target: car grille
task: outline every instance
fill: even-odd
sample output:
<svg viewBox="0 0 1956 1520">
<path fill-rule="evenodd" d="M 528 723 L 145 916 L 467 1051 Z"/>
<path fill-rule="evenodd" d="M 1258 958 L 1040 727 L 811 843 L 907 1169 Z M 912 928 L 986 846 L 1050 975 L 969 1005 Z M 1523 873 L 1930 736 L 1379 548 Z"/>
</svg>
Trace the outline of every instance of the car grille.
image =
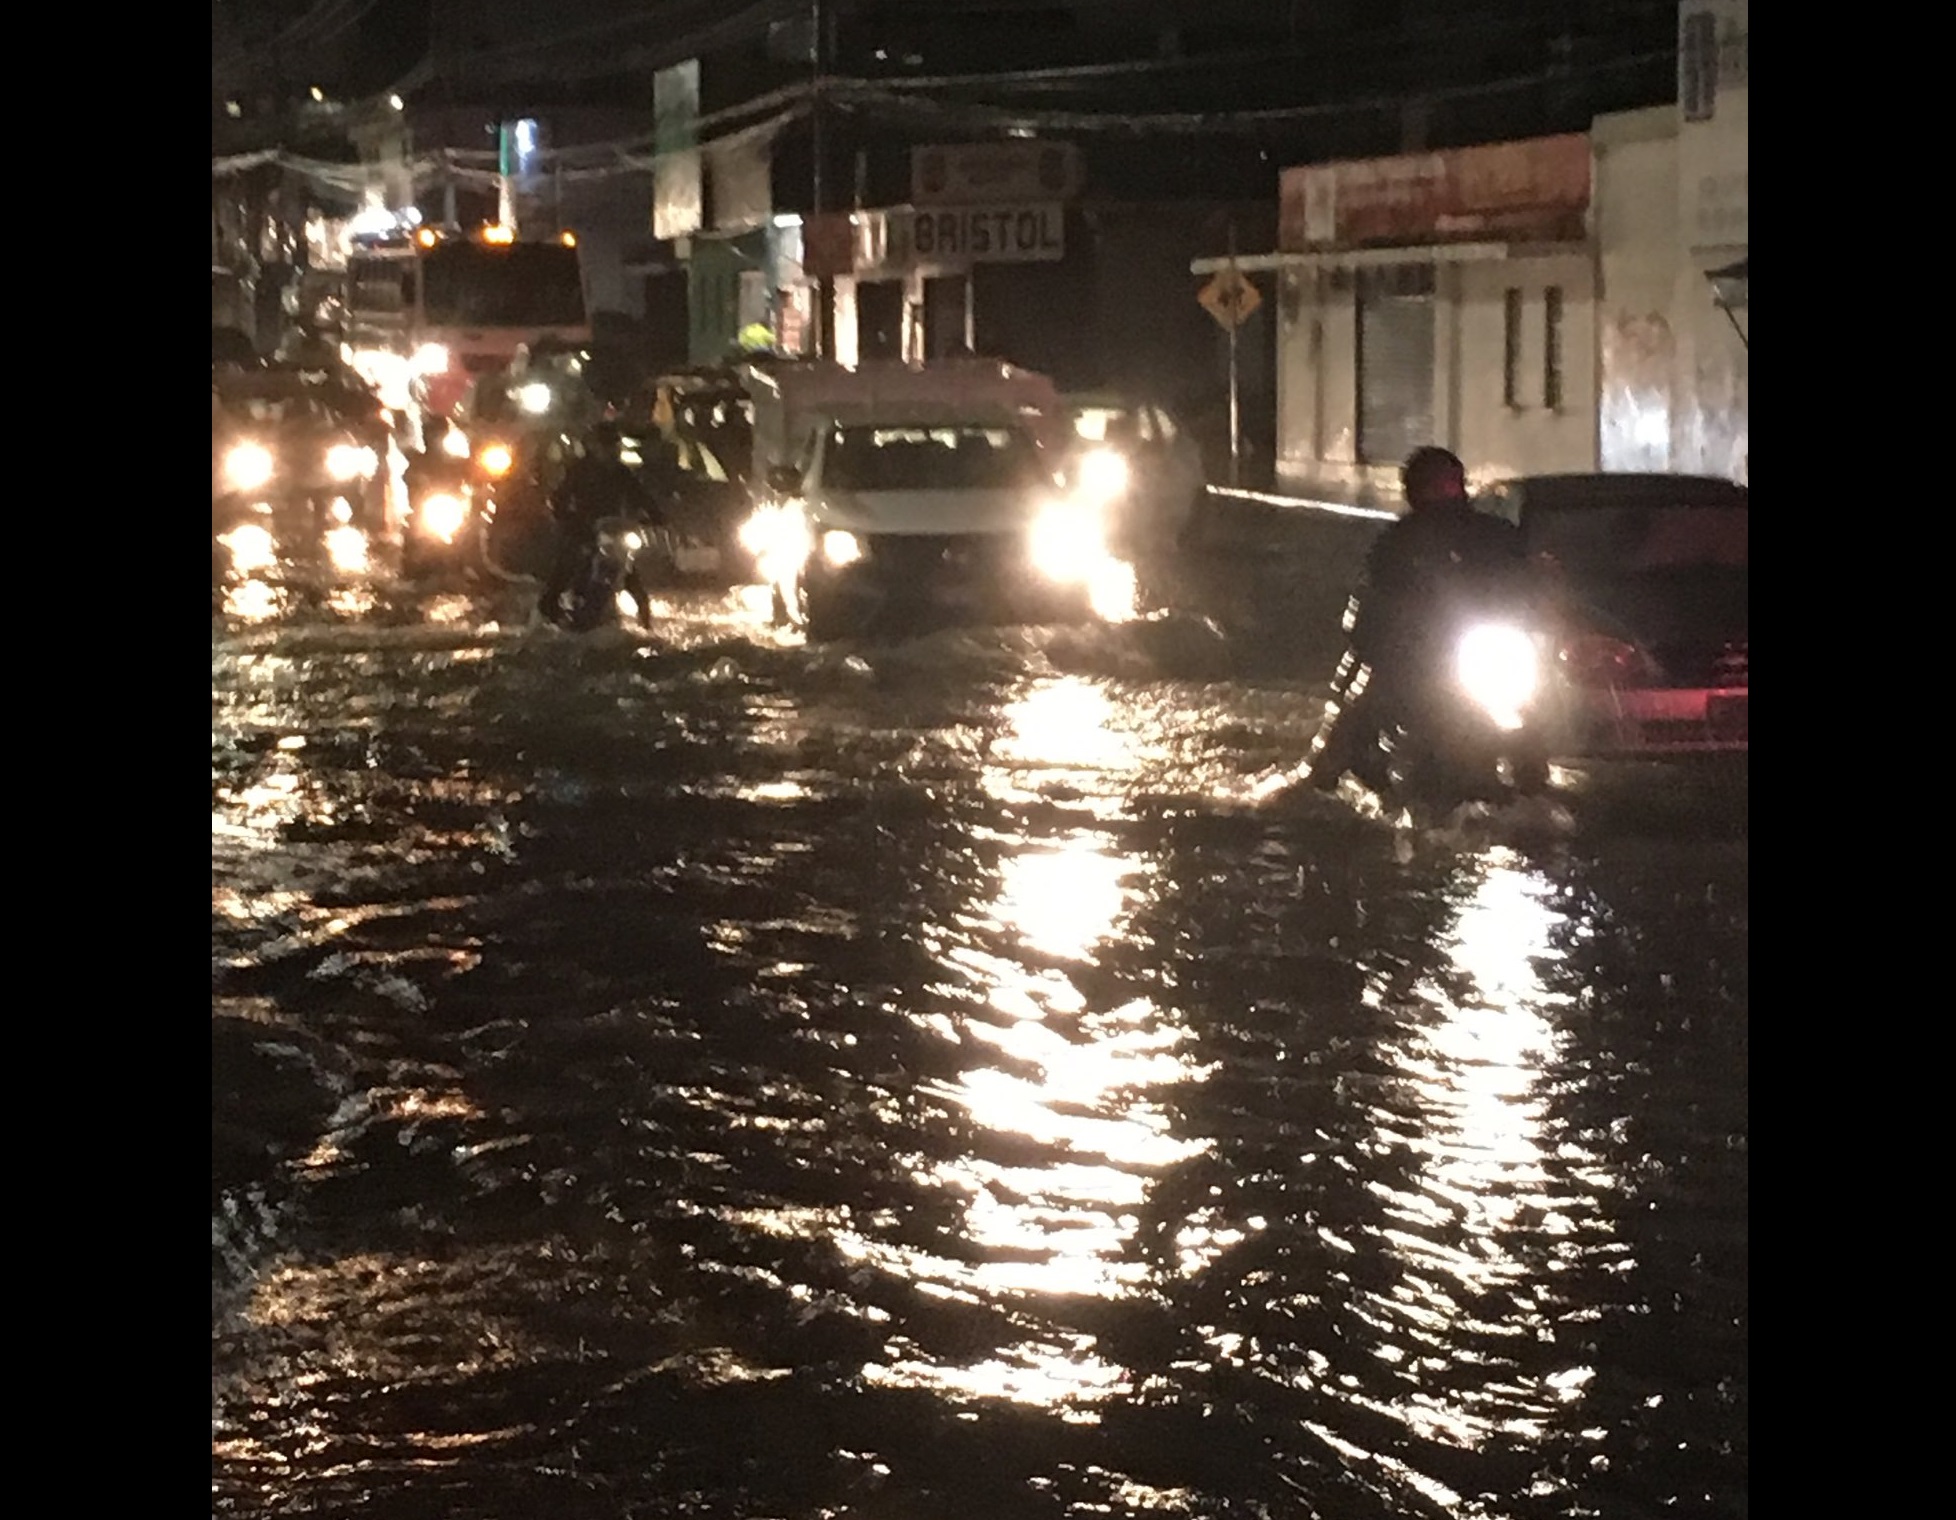
<svg viewBox="0 0 1956 1520">
<path fill-rule="evenodd" d="M 933 577 L 994 572 L 1004 567 L 1018 547 L 1001 535 L 877 535 L 869 541 L 869 555 L 880 571 L 905 576 Z"/>
</svg>

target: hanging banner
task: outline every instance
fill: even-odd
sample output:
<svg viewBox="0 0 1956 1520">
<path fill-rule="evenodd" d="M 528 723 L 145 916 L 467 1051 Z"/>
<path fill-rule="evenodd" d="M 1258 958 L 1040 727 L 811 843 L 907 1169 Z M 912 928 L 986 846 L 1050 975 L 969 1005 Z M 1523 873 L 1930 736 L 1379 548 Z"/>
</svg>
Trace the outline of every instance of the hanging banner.
<svg viewBox="0 0 1956 1520">
<path fill-rule="evenodd" d="M 699 91 L 699 61 L 689 61 L 657 73 L 654 78 L 654 135 L 656 158 L 653 167 L 653 236 L 662 240 L 688 236 L 700 230 L 703 212 L 702 165 L 698 145 Z"/>
</svg>

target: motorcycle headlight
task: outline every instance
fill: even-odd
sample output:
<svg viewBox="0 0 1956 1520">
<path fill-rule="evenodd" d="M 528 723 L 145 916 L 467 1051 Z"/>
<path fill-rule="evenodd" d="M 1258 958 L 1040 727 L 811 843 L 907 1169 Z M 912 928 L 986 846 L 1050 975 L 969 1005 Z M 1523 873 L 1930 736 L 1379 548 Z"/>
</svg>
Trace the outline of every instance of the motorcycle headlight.
<svg viewBox="0 0 1956 1520">
<path fill-rule="evenodd" d="M 230 450 L 224 460 L 224 476 L 234 489 L 250 491 L 262 487 L 272 479 L 275 467 L 273 457 L 269 450 L 257 444 L 241 444 Z"/>
<path fill-rule="evenodd" d="M 863 552 L 861 543 L 857 536 L 845 531 L 829 531 L 822 534 L 820 542 L 824 561 L 833 568 L 842 568 L 859 560 Z"/>
<path fill-rule="evenodd" d="M 636 531 L 628 531 L 622 535 L 621 543 L 625 551 L 631 554 L 636 554 L 645 547 L 645 540 L 642 534 Z"/>
<path fill-rule="evenodd" d="M 344 481 L 359 478 L 370 478 L 378 469 L 378 459 L 374 450 L 364 446 L 338 443 L 328 450 L 326 461 L 328 473 L 336 480 Z"/>
<path fill-rule="evenodd" d="M 1536 697 L 1540 683 L 1540 658 L 1535 642 L 1523 629 L 1503 624 L 1480 624 L 1466 630 L 1456 647 L 1455 674 L 1465 694 L 1501 728 L 1511 730 L 1522 727 L 1524 712 Z"/>
<path fill-rule="evenodd" d="M 540 415 L 549 411 L 553 398 L 552 388 L 545 382 L 530 382 L 520 387 L 517 393 L 519 403 L 525 412 L 534 415 Z"/>
<path fill-rule="evenodd" d="M 1114 448 L 1096 448 L 1081 457 L 1076 474 L 1076 488 L 1083 497 L 1091 501 L 1104 502 L 1125 494 L 1131 482 L 1131 468 L 1127 458 Z"/>
<path fill-rule="evenodd" d="M 410 361 L 411 371 L 418 376 L 429 376 L 447 371 L 451 362 L 450 352 L 445 345 L 433 342 L 423 344 L 416 349 Z"/>
<path fill-rule="evenodd" d="M 417 524 L 424 533 L 445 543 L 452 542 L 466 520 L 468 507 L 459 496 L 446 493 L 432 494 L 422 502 L 416 517 Z"/>
<path fill-rule="evenodd" d="M 364 574 L 370 567 L 369 543 L 366 535 L 359 529 L 344 524 L 330 530 L 325 536 L 329 559 L 335 571 L 349 574 Z"/>
<path fill-rule="evenodd" d="M 514 457 L 512 450 L 504 444 L 493 443 L 484 447 L 478 456 L 478 462 L 483 470 L 492 477 L 499 478 L 508 474 L 513 467 Z"/>
<path fill-rule="evenodd" d="M 445 456 L 456 459 L 466 459 L 470 457 L 471 447 L 468 437 L 458 428 L 451 427 L 443 437 L 442 448 Z"/>
<path fill-rule="evenodd" d="M 1066 584 L 1085 582 L 1108 557 L 1099 513 L 1087 504 L 1076 500 L 1049 502 L 1035 518 L 1029 538 L 1030 558 L 1035 569 L 1049 579 Z"/>
<path fill-rule="evenodd" d="M 342 525 L 350 523 L 353 517 L 353 507 L 345 498 L 335 498 L 330 507 L 330 516 L 335 523 Z"/>
</svg>

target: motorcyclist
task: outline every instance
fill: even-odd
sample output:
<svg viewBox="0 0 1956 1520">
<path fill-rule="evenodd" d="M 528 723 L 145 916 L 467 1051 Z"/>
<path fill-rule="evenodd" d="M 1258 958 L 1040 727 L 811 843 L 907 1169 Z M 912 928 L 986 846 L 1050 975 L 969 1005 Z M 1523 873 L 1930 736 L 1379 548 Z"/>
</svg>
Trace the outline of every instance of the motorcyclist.
<svg viewBox="0 0 1956 1520">
<path fill-rule="evenodd" d="M 1444 624 L 1434 613 L 1466 596 L 1536 596 L 1534 575 L 1518 528 L 1471 506 L 1463 461 L 1446 449 L 1427 446 L 1412 451 L 1401 471 L 1407 513 L 1384 529 L 1368 552 L 1362 586 L 1354 600 L 1349 652 L 1340 675 L 1340 708 L 1321 737 L 1309 771 L 1312 785 L 1328 792 L 1348 771 L 1376 790 L 1384 784 L 1384 757 L 1379 741 L 1419 692 L 1419 681 L 1433 655 L 1432 640 L 1444 634 Z"/>
<path fill-rule="evenodd" d="M 621 435 L 615 420 L 601 419 L 588 430 L 581 453 L 571 463 L 549 501 L 556 528 L 556 549 L 551 570 L 539 598 L 538 614 L 547 621 L 562 622 L 562 599 L 589 555 L 596 550 L 596 527 L 605 517 L 629 516 L 652 528 L 665 524 L 662 508 L 621 458 Z M 627 576 L 625 588 L 632 598 L 641 627 L 650 626 L 650 598 L 635 561 Z"/>
<path fill-rule="evenodd" d="M 449 452 L 448 441 L 454 428 L 449 418 L 436 414 L 423 422 L 422 448 L 408 457 L 403 474 L 410 512 L 431 494 L 445 492 L 461 496 L 468 495 L 471 482 L 471 464 L 466 454 L 457 457 Z"/>
</svg>

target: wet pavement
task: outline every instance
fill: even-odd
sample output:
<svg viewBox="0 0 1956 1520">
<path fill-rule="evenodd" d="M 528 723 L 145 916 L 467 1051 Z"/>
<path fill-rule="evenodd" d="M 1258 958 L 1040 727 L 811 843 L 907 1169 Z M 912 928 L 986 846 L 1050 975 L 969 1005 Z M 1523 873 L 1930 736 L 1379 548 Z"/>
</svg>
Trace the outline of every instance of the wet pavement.
<svg viewBox="0 0 1956 1520">
<path fill-rule="evenodd" d="M 1748 843 L 1743 765 L 1563 773 L 1556 802 L 1416 827 L 1289 784 L 1314 729 L 1332 657 L 1323 589 L 1340 567 L 1263 553 L 1205 559 L 1161 591 L 1175 612 L 1091 629 L 943 629 L 897 645 L 805 647 L 738 592 L 675 594 L 651 637 L 529 628 L 520 591 L 417 595 L 358 569 L 304 596 L 243 586 L 213 618 L 213 1514 L 511 1517 L 1636 1517 L 1748 1510 Z"/>
</svg>

